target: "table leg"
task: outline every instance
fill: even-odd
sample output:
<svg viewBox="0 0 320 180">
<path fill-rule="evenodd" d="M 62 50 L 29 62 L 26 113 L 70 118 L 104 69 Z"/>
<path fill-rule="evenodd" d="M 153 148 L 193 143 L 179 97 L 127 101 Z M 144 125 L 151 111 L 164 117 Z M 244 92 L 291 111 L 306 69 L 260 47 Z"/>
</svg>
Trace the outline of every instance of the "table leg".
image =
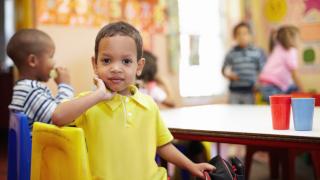
<svg viewBox="0 0 320 180">
<path fill-rule="evenodd" d="M 216 144 L 217 155 L 220 155 L 221 151 L 220 153 L 220 143 L 218 141 Z"/>
<path fill-rule="evenodd" d="M 312 151 L 311 154 L 313 164 L 315 175 L 315 179 L 320 180 L 320 151 Z"/>
<path fill-rule="evenodd" d="M 299 151 L 288 149 L 287 151 L 287 155 L 283 155 L 286 156 L 283 158 L 282 165 L 282 175 L 283 179 L 294 180 L 295 178 L 295 159 Z"/>
<path fill-rule="evenodd" d="M 275 149 L 276 150 L 270 150 L 268 154 L 269 154 L 269 167 L 270 175 L 271 179 L 278 179 L 279 175 L 279 166 L 280 162 L 279 157 L 280 159 L 281 155 L 279 155 L 279 150 Z"/>
</svg>

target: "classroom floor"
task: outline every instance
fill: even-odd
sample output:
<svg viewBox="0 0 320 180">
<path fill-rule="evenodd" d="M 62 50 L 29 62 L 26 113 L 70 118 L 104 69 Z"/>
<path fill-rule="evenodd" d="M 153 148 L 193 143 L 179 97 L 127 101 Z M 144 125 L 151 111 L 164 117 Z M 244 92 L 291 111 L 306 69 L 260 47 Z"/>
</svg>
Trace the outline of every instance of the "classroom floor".
<svg viewBox="0 0 320 180">
<path fill-rule="evenodd" d="M 295 176 L 295 180 L 313 180 L 315 179 L 313 169 L 311 162 L 306 154 L 297 157 L 296 161 Z M 250 175 L 250 180 L 269 180 L 269 167 L 268 160 L 264 160 L 263 158 L 259 158 L 256 156 L 254 161 L 253 162 Z"/>
</svg>

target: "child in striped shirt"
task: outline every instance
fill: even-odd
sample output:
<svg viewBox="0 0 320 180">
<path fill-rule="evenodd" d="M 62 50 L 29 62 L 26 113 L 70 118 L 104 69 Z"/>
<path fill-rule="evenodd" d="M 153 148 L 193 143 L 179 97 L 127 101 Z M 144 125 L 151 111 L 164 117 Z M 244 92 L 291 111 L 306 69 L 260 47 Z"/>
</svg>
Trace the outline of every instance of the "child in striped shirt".
<svg viewBox="0 0 320 180">
<path fill-rule="evenodd" d="M 55 50 L 54 42 L 47 34 L 39 30 L 33 29 L 24 29 L 15 33 L 8 43 L 7 48 L 7 54 L 13 61 L 18 70 L 18 79 L 13 89 L 13 96 L 9 109 L 14 112 L 22 112 L 27 115 L 29 122 L 29 126 L 31 131 L 33 123 L 37 121 L 47 123 L 51 123 L 51 116 L 57 105 L 64 99 L 73 97 L 73 89 L 70 85 L 70 77 L 68 72 L 65 68 L 59 67 L 55 67 L 55 73 L 51 73 L 54 68 L 54 62 L 53 57 Z M 56 76 L 54 79 L 59 88 L 56 97 L 53 97 L 50 90 L 44 83 L 50 79 L 50 74 Z"/>
<path fill-rule="evenodd" d="M 261 49 L 256 47 L 252 45 L 251 40 L 251 30 L 249 24 L 241 21 L 233 30 L 233 35 L 237 44 L 230 50 L 226 56 L 222 69 L 222 74 L 230 81 L 229 86 L 230 93 L 229 96 L 229 104 L 255 104 L 254 92 L 257 78 L 264 64 L 266 58 L 264 53 Z"/>
</svg>

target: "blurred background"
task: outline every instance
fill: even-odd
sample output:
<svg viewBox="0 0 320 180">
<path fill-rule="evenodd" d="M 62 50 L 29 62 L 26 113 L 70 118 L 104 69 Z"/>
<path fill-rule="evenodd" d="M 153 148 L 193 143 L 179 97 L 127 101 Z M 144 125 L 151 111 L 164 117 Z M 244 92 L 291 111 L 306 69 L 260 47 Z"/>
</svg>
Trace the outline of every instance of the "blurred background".
<svg viewBox="0 0 320 180">
<path fill-rule="evenodd" d="M 172 95 L 173 100 L 176 106 L 184 106 L 219 103 L 227 103 L 228 93 L 228 80 L 223 77 L 221 70 L 226 54 L 234 44 L 232 30 L 235 25 L 242 21 L 247 22 L 252 28 L 252 40 L 254 45 L 263 49 L 267 56 L 269 52 L 269 41 L 271 31 L 283 25 L 289 24 L 297 26 L 300 30 L 301 40 L 299 47 L 299 62 L 298 75 L 306 92 L 320 93 L 320 0 L 314 0 L 0 0 L 0 81 L 1 85 L 0 102 L 0 110 L 1 118 L 0 123 L 2 144 L 6 144 L 8 121 L 8 105 L 11 99 L 14 80 L 16 71 L 11 60 L 6 55 L 5 50 L 6 44 L 15 31 L 24 28 L 36 28 L 44 31 L 51 36 L 56 46 L 55 59 L 57 64 L 68 68 L 71 75 L 71 81 L 76 93 L 92 89 L 92 79 L 91 58 L 94 53 L 94 43 L 95 37 L 100 28 L 110 22 L 121 20 L 129 22 L 142 32 L 145 49 L 152 52 L 158 59 L 158 76 L 164 81 Z M 57 86 L 50 80 L 49 85 L 55 94 Z M 2 151 L 6 151 L 6 147 L 1 145 Z M 3 166 L 7 165 L 4 161 L 0 161 Z M 1 170 L 0 175 L 6 173 Z"/>
</svg>

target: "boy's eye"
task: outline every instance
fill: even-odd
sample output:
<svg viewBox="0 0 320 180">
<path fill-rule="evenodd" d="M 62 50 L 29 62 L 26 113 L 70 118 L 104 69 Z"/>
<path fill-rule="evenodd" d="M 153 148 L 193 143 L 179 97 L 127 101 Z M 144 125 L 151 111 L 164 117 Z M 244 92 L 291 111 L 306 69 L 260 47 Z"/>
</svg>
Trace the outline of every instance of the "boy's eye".
<svg viewBox="0 0 320 180">
<path fill-rule="evenodd" d="M 108 64 L 112 61 L 110 59 L 106 58 L 101 61 L 105 64 Z"/>
<path fill-rule="evenodd" d="M 122 62 L 124 64 L 128 64 L 132 63 L 132 60 L 130 59 L 123 59 Z"/>
</svg>

